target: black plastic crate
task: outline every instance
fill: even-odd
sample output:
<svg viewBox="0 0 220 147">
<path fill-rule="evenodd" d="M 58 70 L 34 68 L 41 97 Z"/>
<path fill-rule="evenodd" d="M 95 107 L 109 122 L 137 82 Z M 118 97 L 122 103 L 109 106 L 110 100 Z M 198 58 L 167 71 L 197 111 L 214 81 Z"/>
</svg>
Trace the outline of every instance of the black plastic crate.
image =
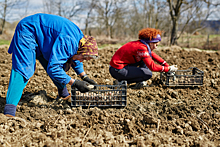
<svg viewBox="0 0 220 147">
<path fill-rule="evenodd" d="M 119 85 L 95 85 L 95 88 L 90 91 L 85 93 L 81 93 L 77 88 L 73 87 L 72 86 L 71 93 L 71 107 L 80 107 L 78 106 L 87 107 L 125 107 L 127 104 L 127 83 L 126 80 L 123 84 Z"/>
<path fill-rule="evenodd" d="M 185 70 L 178 70 L 174 73 L 168 72 L 169 73 L 164 73 L 164 72 L 160 74 L 160 78 L 164 85 L 169 86 L 202 86 L 203 84 L 203 80 L 204 72 L 195 67 L 190 67 L 189 69 Z"/>
</svg>

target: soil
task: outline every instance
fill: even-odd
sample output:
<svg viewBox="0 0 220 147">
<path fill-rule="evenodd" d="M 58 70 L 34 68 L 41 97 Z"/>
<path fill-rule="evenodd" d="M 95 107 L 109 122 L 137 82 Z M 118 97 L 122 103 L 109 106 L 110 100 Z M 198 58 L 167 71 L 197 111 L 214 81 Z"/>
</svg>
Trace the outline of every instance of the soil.
<svg viewBox="0 0 220 147">
<path fill-rule="evenodd" d="M 75 107 L 71 108 L 65 101 L 56 101 L 57 92 L 56 88 L 38 61 L 36 71 L 24 90 L 22 98 L 17 107 L 16 117 L 10 118 L 6 117 L 3 112 L 11 68 L 11 55 L 7 53 L 8 46 L 1 46 L 0 51 L 0 76 L 1 74 L 0 84 L 0 146 L 63 146 L 96 146 L 145 147 L 155 146 L 164 147 L 176 146 L 189 147 L 213 147 L 220 146 L 220 87 L 220 76 L 219 72 L 220 68 L 220 52 L 211 51 L 209 52 L 196 49 L 183 49 L 177 46 L 167 47 L 161 47 L 154 51 L 171 65 L 176 63 L 180 69 L 187 69 L 190 67 L 196 67 L 204 72 L 204 80 L 203 86 L 187 87 L 168 87 L 163 85 L 160 81 L 160 73 L 154 72 L 152 78 L 147 82 L 151 86 L 137 90 L 127 88 L 127 106 L 119 109 L 113 108 L 108 108 L 104 109 L 95 107 L 84 108 L 80 107 Z M 101 58 L 84 62 L 84 68 L 89 77 L 93 79 L 101 85 L 112 85 L 114 79 L 110 75 L 108 71 L 110 59 L 117 48 L 106 48 L 98 51 Z M 72 70 L 67 73 L 75 78 L 79 78 Z M 70 85 L 67 90 L 71 90 Z"/>
</svg>

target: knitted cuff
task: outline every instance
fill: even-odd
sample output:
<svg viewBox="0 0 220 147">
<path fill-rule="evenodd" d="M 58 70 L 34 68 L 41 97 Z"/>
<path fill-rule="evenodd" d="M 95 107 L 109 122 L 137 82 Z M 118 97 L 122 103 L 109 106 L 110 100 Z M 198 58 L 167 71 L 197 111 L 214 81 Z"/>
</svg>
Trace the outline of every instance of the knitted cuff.
<svg viewBox="0 0 220 147">
<path fill-rule="evenodd" d="M 16 110 L 16 106 L 12 104 L 6 104 L 4 110 L 4 115 L 8 115 L 15 116 Z"/>
<path fill-rule="evenodd" d="M 88 77 L 87 74 L 83 75 L 81 78 L 83 81 L 84 79 L 84 78 Z"/>
<path fill-rule="evenodd" d="M 64 98 L 68 96 L 69 96 L 69 93 L 66 86 L 64 89 L 58 89 L 58 93 L 59 97 L 63 97 Z"/>
<path fill-rule="evenodd" d="M 160 64 L 163 66 L 166 62 L 167 61 L 164 61 Z"/>
</svg>

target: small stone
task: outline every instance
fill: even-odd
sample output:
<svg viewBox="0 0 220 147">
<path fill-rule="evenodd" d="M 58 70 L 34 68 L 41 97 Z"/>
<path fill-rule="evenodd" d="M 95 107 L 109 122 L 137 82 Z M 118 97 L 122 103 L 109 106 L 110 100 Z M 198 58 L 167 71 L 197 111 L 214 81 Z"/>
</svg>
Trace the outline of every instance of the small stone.
<svg viewBox="0 0 220 147">
<path fill-rule="evenodd" d="M 217 111 L 214 115 L 215 118 L 219 119 L 220 117 L 220 113 L 218 112 Z"/>
<path fill-rule="evenodd" d="M 66 110 L 67 115 L 68 114 L 72 114 L 74 112 L 69 108 L 67 109 Z"/>
<path fill-rule="evenodd" d="M 60 109 L 58 110 L 57 111 L 58 114 L 63 114 L 63 110 Z"/>
<path fill-rule="evenodd" d="M 183 129 L 179 126 L 177 126 L 176 129 L 176 133 L 182 135 L 183 135 Z"/>
</svg>

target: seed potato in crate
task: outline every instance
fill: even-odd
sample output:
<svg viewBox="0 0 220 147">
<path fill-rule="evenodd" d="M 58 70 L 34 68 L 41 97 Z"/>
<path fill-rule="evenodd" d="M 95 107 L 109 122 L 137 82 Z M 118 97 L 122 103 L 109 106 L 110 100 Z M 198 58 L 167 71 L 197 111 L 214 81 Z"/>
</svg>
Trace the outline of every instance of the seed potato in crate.
<svg viewBox="0 0 220 147">
<path fill-rule="evenodd" d="M 177 70 L 176 72 L 172 72 L 164 73 L 164 72 L 160 74 L 160 78 L 162 82 L 165 86 L 202 86 L 203 84 L 203 80 L 204 72 L 195 67 L 191 67 L 186 70 Z"/>
<path fill-rule="evenodd" d="M 127 104 L 127 84 L 126 80 L 123 84 L 119 85 L 95 85 L 93 89 L 90 91 L 85 93 L 81 93 L 77 88 L 73 87 L 71 89 L 71 107 L 80 107 L 78 106 L 87 107 L 125 107 Z"/>
</svg>

